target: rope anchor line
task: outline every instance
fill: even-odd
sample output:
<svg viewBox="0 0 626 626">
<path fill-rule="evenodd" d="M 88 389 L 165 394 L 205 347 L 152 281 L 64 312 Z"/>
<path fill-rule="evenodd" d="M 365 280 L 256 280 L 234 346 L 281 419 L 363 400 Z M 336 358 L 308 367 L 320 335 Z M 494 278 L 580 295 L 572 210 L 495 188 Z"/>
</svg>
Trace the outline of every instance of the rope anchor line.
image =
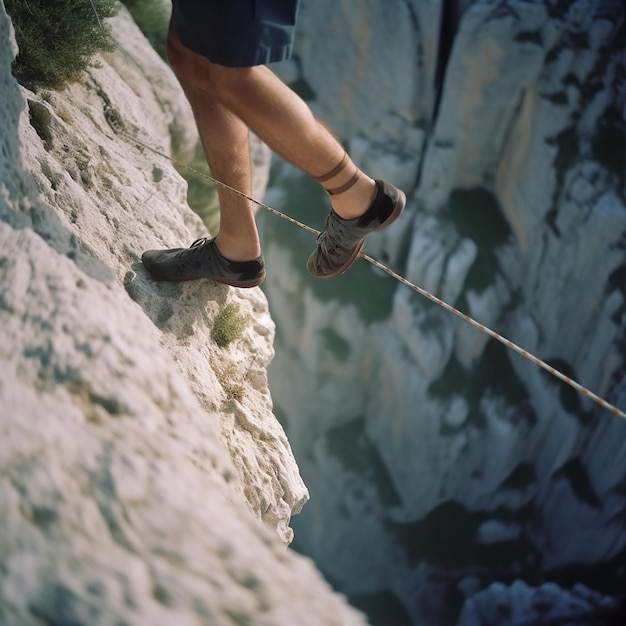
<svg viewBox="0 0 626 626">
<path fill-rule="evenodd" d="M 380 269 L 399 282 L 476 328 L 549 373 L 616 416 L 626 419 L 626 413 L 579 383 L 508 339 L 455 308 L 431 293 L 406 279 L 372 257 L 360 251 L 358 256 Z M 289 222 L 317 236 L 319 231 L 276 209 L 189 165 L 181 162 L 159 150 L 145 144 L 122 129 L 119 125 L 115 125 L 117 132 L 144 148 L 180 167 L 188 170 L 216 184 L 233 192 Z"/>
</svg>

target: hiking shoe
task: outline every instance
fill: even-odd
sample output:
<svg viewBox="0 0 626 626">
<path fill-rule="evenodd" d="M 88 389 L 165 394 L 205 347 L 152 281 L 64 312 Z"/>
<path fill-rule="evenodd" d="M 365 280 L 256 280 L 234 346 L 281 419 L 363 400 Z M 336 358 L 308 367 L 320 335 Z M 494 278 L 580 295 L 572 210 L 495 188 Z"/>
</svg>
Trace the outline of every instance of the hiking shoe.
<svg viewBox="0 0 626 626">
<path fill-rule="evenodd" d="M 368 210 L 360 217 L 348 220 L 342 218 L 331 209 L 324 228 L 317 238 L 317 246 L 307 261 L 307 269 L 310 274 L 318 278 L 332 278 L 343 274 L 352 264 L 357 257 L 363 246 L 366 238 L 370 233 L 388 226 L 400 216 L 406 203 L 405 193 L 383 180 L 376 180 L 377 190 L 375 198 Z"/>
<path fill-rule="evenodd" d="M 222 256 L 215 243 L 214 239 L 202 238 L 192 243 L 189 248 L 181 248 L 162 250 L 149 250 L 143 253 L 142 261 L 148 272 L 155 278 L 161 280 L 178 282 L 204 278 L 208 278 L 218 282 L 237 287 L 254 287 L 260 285 L 265 278 L 265 263 L 262 255 L 256 259 L 242 262 L 229 260 Z"/>
</svg>

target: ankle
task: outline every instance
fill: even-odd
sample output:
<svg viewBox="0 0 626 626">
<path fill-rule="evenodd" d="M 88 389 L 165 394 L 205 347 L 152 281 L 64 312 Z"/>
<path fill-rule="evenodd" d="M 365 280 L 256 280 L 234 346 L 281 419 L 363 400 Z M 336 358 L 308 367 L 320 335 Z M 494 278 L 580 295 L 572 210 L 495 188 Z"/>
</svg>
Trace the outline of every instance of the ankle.
<svg viewBox="0 0 626 626">
<path fill-rule="evenodd" d="M 357 218 L 364 214 L 370 207 L 376 196 L 377 188 L 375 181 L 361 172 L 359 179 L 353 187 L 341 194 L 331 196 L 330 201 L 333 211 L 342 218 L 348 220 Z"/>
<path fill-rule="evenodd" d="M 232 239 L 223 235 L 219 234 L 215 237 L 215 245 L 222 256 L 227 260 L 237 262 L 248 261 L 256 259 L 261 255 L 260 243 L 258 238 L 249 241 L 245 241 L 240 238 L 236 238 Z"/>
<path fill-rule="evenodd" d="M 344 152 L 342 160 L 327 174 L 315 177 L 329 195 L 332 208 L 339 217 L 348 220 L 357 218 L 364 214 L 370 207 L 376 195 L 376 182 L 360 170 L 349 157 L 348 153 Z"/>
</svg>

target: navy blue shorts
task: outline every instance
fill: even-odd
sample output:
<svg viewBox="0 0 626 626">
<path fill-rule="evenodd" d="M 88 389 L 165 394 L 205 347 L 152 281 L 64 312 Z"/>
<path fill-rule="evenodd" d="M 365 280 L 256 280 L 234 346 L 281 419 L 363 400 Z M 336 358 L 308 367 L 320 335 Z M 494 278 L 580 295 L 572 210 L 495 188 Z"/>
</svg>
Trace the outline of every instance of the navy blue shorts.
<svg viewBox="0 0 626 626">
<path fill-rule="evenodd" d="M 213 63 L 231 67 L 248 67 L 288 59 L 292 50 L 297 10 L 299 0 L 172 0 L 173 4 L 172 16 L 175 28 L 181 43 L 189 49 L 205 57 Z"/>
</svg>

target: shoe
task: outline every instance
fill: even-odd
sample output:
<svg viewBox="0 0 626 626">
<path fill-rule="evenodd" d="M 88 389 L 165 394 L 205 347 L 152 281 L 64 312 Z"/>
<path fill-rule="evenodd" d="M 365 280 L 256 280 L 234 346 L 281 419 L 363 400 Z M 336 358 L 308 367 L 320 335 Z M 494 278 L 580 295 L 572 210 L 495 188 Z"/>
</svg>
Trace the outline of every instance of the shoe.
<svg viewBox="0 0 626 626">
<path fill-rule="evenodd" d="M 406 204 L 405 193 L 383 180 L 376 180 L 377 191 L 374 200 L 367 211 L 360 217 L 348 220 L 342 218 L 331 209 L 324 228 L 317 238 L 317 246 L 307 261 L 307 270 L 313 276 L 324 279 L 338 276 L 344 273 L 356 259 L 362 248 L 368 235 L 389 225 L 399 217 Z"/>
<path fill-rule="evenodd" d="M 262 255 L 256 259 L 242 262 L 228 260 L 219 252 L 214 239 L 202 238 L 192 243 L 189 248 L 181 248 L 162 250 L 149 250 L 143 253 L 142 261 L 148 272 L 155 278 L 161 280 L 178 282 L 206 278 L 232 286 L 245 288 L 258 286 L 264 281 L 266 273 L 264 259 Z"/>
</svg>

